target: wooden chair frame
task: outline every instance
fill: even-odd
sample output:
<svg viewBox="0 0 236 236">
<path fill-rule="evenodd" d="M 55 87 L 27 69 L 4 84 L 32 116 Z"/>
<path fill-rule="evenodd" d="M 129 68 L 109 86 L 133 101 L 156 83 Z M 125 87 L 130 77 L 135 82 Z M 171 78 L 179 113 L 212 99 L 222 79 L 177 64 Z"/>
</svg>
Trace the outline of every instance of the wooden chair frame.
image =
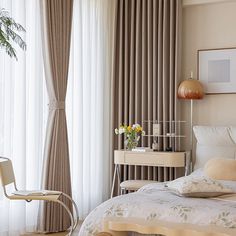
<svg viewBox="0 0 236 236">
<path fill-rule="evenodd" d="M 77 206 L 73 199 L 68 195 L 62 192 L 58 191 L 50 191 L 45 195 L 40 194 L 24 195 L 20 195 L 12 194 L 10 195 L 7 193 L 6 186 L 10 184 L 13 184 L 16 192 L 19 191 L 16 185 L 16 183 L 13 166 L 11 160 L 8 158 L 4 157 L 0 157 L 3 161 L 0 161 L 0 174 L 1 186 L 2 184 L 4 194 L 8 199 L 13 200 L 24 200 L 28 202 L 30 202 L 34 200 L 41 200 L 55 202 L 59 204 L 65 209 L 69 216 L 70 217 L 71 225 L 69 232 L 67 235 L 71 235 L 73 231 L 74 231 L 78 224 L 78 217 L 79 215 Z M 73 207 L 75 211 L 75 215 L 73 218 L 73 212 L 71 212 L 69 208 L 60 200 L 59 199 L 60 196 L 64 196 L 66 198 L 70 201 L 71 201 Z M 40 192 L 40 190 L 36 192 Z"/>
</svg>

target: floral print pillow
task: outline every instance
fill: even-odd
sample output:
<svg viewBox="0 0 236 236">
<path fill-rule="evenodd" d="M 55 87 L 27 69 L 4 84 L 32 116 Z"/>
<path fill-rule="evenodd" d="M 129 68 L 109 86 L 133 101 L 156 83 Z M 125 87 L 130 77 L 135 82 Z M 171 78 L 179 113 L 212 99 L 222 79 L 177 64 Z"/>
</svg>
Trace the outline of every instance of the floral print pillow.
<svg viewBox="0 0 236 236">
<path fill-rule="evenodd" d="M 225 194 L 233 193 L 233 190 L 229 188 L 224 186 L 219 182 L 215 180 L 209 178 L 205 176 L 198 177 L 189 175 L 191 176 L 182 177 L 175 180 L 167 183 L 166 187 L 174 193 L 181 196 L 188 197 L 205 197 L 203 198 L 210 197 L 214 197 L 219 196 Z"/>
</svg>

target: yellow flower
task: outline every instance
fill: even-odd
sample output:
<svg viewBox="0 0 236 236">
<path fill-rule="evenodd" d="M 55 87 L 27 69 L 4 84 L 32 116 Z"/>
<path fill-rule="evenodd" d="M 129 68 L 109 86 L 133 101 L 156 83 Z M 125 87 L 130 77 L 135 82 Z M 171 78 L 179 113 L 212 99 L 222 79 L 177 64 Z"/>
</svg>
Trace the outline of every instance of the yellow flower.
<svg viewBox="0 0 236 236">
<path fill-rule="evenodd" d="M 142 132 L 142 127 L 140 126 L 135 129 L 135 130 L 137 133 Z"/>
<path fill-rule="evenodd" d="M 129 125 L 127 128 L 127 130 L 129 133 L 132 129 L 133 128 Z"/>
</svg>

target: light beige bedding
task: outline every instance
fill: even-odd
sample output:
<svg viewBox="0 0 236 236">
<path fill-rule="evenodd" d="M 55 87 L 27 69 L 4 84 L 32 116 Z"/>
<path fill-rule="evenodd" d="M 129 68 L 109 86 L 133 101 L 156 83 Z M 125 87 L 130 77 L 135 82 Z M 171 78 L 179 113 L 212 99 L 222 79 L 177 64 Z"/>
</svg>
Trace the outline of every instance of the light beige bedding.
<svg viewBox="0 0 236 236">
<path fill-rule="evenodd" d="M 95 236 L 97 233 L 102 231 L 102 224 L 104 220 L 109 217 L 118 217 L 124 219 L 133 218 L 137 218 L 144 221 L 154 222 L 155 221 L 162 221 L 176 223 L 190 224 L 202 226 L 222 227 L 235 230 L 235 236 L 236 234 L 236 199 L 235 195 L 230 195 L 230 198 L 221 197 L 213 198 L 190 198 L 177 196 L 171 192 L 165 187 L 165 183 L 158 183 L 145 186 L 137 192 L 116 197 L 105 202 L 91 212 L 91 213 L 85 220 L 80 231 L 79 236 Z M 236 181 L 223 181 L 222 183 L 226 186 L 232 188 L 235 193 L 236 191 Z"/>
</svg>

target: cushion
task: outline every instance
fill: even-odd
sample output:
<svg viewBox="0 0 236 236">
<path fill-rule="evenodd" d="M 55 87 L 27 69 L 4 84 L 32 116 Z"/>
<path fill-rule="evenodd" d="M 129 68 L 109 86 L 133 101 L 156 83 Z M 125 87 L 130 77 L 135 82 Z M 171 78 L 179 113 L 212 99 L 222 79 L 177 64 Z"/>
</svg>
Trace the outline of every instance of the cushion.
<svg viewBox="0 0 236 236">
<path fill-rule="evenodd" d="M 236 181 L 236 160 L 224 159 L 210 159 L 206 164 L 204 168 L 204 173 L 209 177 L 213 179 L 220 180 L 227 180 Z"/>
<path fill-rule="evenodd" d="M 217 181 L 204 176 L 200 177 L 196 177 L 189 175 L 191 176 L 182 177 L 175 180 L 167 183 L 166 185 L 170 191 L 171 190 L 174 193 L 180 196 L 189 197 L 200 197 L 204 198 L 209 197 L 214 197 L 219 196 L 224 194 L 228 194 L 233 192 L 233 190 L 229 188 L 225 187 L 219 182 Z"/>
<path fill-rule="evenodd" d="M 225 159 L 235 159 L 236 148 L 236 144 L 232 138 L 230 131 L 234 127 L 212 126 L 194 126 L 193 130 L 197 141 L 196 150 L 196 161 L 194 167 L 195 170 L 204 166 L 208 160 L 215 158 L 219 158 L 223 157 Z M 235 138 L 236 136 L 236 129 L 235 131 Z"/>
<path fill-rule="evenodd" d="M 128 181 L 124 181 L 120 183 L 120 187 L 127 190 L 131 190 L 136 191 L 142 187 L 148 184 L 155 183 L 157 183 L 157 181 L 147 180 L 126 180 Z"/>
</svg>

